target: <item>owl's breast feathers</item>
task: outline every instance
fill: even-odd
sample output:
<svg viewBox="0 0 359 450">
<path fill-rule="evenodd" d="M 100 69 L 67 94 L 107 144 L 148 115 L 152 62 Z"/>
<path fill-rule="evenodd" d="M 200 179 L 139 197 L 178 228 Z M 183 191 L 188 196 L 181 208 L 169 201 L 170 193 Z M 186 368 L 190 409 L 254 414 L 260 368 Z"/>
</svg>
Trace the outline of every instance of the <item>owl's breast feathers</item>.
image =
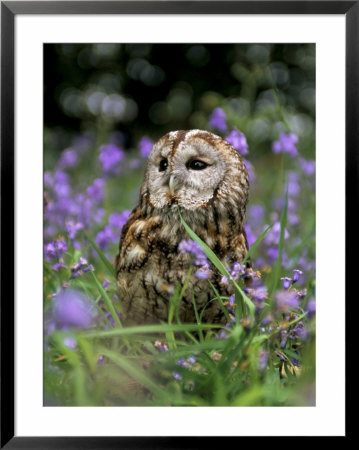
<svg viewBox="0 0 359 450">
<path fill-rule="evenodd" d="M 163 264 L 178 257 L 183 265 L 183 259 L 178 256 L 178 246 L 182 239 L 190 239 L 180 221 L 177 208 L 170 208 L 165 215 L 163 210 L 157 214 L 153 209 L 149 215 L 139 205 L 131 214 L 128 221 L 122 230 L 118 254 L 116 260 L 116 272 L 132 272 L 140 269 L 148 262 L 154 262 Z M 242 221 L 236 221 L 232 215 L 228 214 L 224 217 L 218 213 L 217 207 L 202 209 L 196 212 L 190 211 L 182 211 L 182 215 L 191 228 L 216 254 L 228 267 L 236 261 L 241 262 L 248 251 L 247 241 Z"/>
<path fill-rule="evenodd" d="M 188 283 L 180 305 L 180 317 L 183 322 L 195 322 L 192 297 L 194 293 L 198 312 L 204 311 L 202 317 L 205 322 L 220 323 L 224 320 L 223 312 L 218 302 L 212 302 L 213 292 L 207 280 L 195 278 L 193 274 L 186 283 L 190 267 L 194 266 L 192 254 L 179 252 L 178 246 L 181 241 L 189 238 L 179 218 L 177 208 L 167 214 L 152 212 L 150 216 L 145 216 L 138 206 L 132 213 L 122 232 L 116 264 L 118 287 L 123 309 L 121 318 L 126 325 L 131 324 L 151 323 L 161 320 L 167 320 L 170 299 L 177 285 Z M 182 216 L 193 230 L 217 255 L 227 267 L 231 267 L 235 261 L 242 261 L 248 249 L 243 228 L 237 224 L 223 219 L 220 215 L 198 214 L 182 211 Z M 220 285 L 220 274 L 214 271 L 211 280 L 222 295 L 231 295 L 226 287 Z"/>
</svg>

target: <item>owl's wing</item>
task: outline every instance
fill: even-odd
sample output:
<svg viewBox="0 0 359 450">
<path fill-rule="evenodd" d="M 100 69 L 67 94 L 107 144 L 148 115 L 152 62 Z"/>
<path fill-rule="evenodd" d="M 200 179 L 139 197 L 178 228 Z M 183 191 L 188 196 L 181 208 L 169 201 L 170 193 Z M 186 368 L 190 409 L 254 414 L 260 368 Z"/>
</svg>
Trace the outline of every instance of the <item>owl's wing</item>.
<svg viewBox="0 0 359 450">
<path fill-rule="evenodd" d="M 141 217 L 141 210 L 140 206 L 136 206 L 138 207 L 134 208 L 129 217 L 125 225 L 123 226 L 120 239 L 119 246 L 119 251 L 121 251 L 121 247 L 131 225 L 137 220 Z"/>
<path fill-rule="evenodd" d="M 141 209 L 138 205 L 131 213 L 125 225 L 123 226 L 120 239 L 119 246 L 119 252 L 116 258 L 115 265 L 117 274 L 121 269 L 131 269 L 131 266 L 137 262 L 132 258 L 128 258 L 127 255 L 127 251 L 126 251 L 133 241 L 133 237 L 130 231 L 133 224 L 140 219 L 141 215 Z"/>
</svg>

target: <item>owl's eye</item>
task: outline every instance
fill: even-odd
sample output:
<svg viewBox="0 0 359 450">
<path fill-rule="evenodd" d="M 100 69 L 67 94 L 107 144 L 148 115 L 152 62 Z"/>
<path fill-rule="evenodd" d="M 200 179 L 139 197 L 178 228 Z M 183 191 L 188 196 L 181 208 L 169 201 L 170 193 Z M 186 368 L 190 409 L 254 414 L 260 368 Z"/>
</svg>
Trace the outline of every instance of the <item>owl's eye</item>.
<svg viewBox="0 0 359 450">
<path fill-rule="evenodd" d="M 200 160 L 196 160 L 194 159 L 187 162 L 186 166 L 188 169 L 197 170 L 202 170 L 209 166 L 210 165 Z"/>
<path fill-rule="evenodd" d="M 167 159 L 162 159 L 160 162 L 159 167 L 159 171 L 162 172 L 166 170 L 168 166 L 168 162 Z"/>
</svg>

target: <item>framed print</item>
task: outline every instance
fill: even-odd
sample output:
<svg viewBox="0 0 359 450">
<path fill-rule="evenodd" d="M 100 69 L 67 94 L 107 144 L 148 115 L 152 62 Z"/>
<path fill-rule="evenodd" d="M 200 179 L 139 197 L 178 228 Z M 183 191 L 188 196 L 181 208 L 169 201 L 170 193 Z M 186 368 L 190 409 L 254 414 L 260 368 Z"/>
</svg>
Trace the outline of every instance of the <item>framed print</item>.
<svg viewBox="0 0 359 450">
<path fill-rule="evenodd" d="M 1 446 L 5 448 L 36 448 L 201 447 L 215 439 L 263 436 L 346 436 L 345 300 L 351 268 L 346 236 L 355 236 L 354 221 L 347 218 L 357 190 L 358 54 L 358 2 L 218 2 L 214 1 L 176 2 L 10 2 L 1 2 L 2 113 L 1 129 Z"/>
</svg>

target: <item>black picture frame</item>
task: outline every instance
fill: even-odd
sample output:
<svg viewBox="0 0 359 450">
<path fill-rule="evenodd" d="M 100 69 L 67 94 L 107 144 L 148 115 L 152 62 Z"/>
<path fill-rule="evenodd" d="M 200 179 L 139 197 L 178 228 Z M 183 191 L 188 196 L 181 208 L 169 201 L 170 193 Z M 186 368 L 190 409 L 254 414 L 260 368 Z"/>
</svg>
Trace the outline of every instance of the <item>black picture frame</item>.
<svg viewBox="0 0 359 450">
<path fill-rule="evenodd" d="M 15 16 L 19 14 L 219 14 L 336 14 L 345 15 L 346 25 L 346 229 L 346 236 L 351 236 L 350 246 L 346 238 L 346 297 L 350 289 L 349 281 L 353 278 L 355 268 L 351 264 L 351 256 L 355 250 L 358 239 L 355 221 L 349 219 L 349 212 L 358 205 L 358 176 L 359 134 L 357 130 L 359 120 L 359 1 L 166 1 L 3 1 L 1 5 L 1 220 L 1 436 L 0 447 L 8 449 L 70 449 L 81 448 L 85 449 L 144 448 L 200 448 L 210 445 L 228 445 L 228 438 L 220 437 L 79 437 L 27 437 L 14 435 L 14 283 L 14 140 L 14 50 Z"/>
</svg>

